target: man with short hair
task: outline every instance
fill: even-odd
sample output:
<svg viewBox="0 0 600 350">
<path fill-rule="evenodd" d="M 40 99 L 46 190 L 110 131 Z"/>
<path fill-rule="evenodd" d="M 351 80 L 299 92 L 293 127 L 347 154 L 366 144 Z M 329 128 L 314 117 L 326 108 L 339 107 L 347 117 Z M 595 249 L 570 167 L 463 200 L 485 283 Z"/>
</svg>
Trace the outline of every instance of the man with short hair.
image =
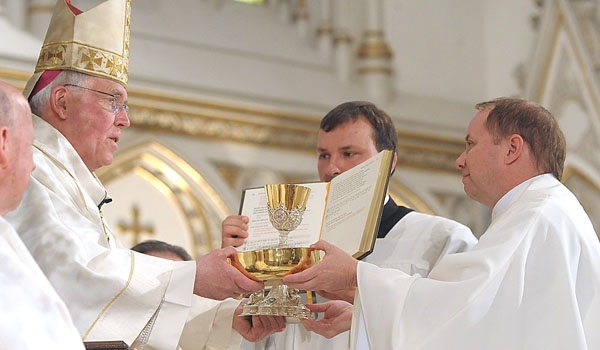
<svg viewBox="0 0 600 350">
<path fill-rule="evenodd" d="M 558 124 L 550 112 L 536 103 L 514 98 L 502 98 L 477 104 L 478 111 L 468 126 L 465 151 L 455 160 L 467 195 L 492 209 L 491 224 L 471 251 L 443 257 L 427 277 L 386 269 L 356 260 L 335 246 L 322 240 L 312 247 L 325 251 L 325 257 L 313 267 L 297 274 L 284 277 L 283 282 L 292 287 L 305 289 L 322 288 L 329 291 L 357 287 L 354 309 L 344 300 L 308 306 L 312 311 L 325 313 L 324 319 L 304 321 L 306 328 L 330 336 L 353 327 L 352 347 L 356 349 L 499 349 L 600 349 L 600 243 L 589 218 L 575 196 L 561 182 L 566 152 L 566 143 Z"/>
<path fill-rule="evenodd" d="M 111 199 L 93 171 L 111 163 L 123 130 L 129 126 L 126 86 L 128 75 L 130 0 L 107 0 L 83 13 L 66 0 L 58 0 L 33 77 L 29 81 L 24 92 L 31 104 L 35 134 L 33 149 L 36 166 L 19 209 L 7 216 L 57 292 L 62 297 L 83 340 L 123 340 L 133 349 L 176 349 L 192 303 L 193 294 L 212 299 L 226 299 L 263 288 L 263 283 L 251 280 L 228 263 L 227 258 L 237 253 L 233 248 L 215 250 L 193 261 L 175 262 L 138 253 L 122 247 L 114 237 L 103 219 L 101 209 Z M 235 347 L 241 342 L 240 334 L 252 341 L 284 328 L 283 320 L 271 317 L 255 322 L 235 315 L 241 313 L 240 301 L 230 299 L 221 305 L 221 313 L 200 324 L 196 330 L 211 346 L 220 348 Z"/>
<path fill-rule="evenodd" d="M 445 255 L 470 250 L 477 240 L 466 226 L 448 219 L 417 212 L 403 206 L 398 206 L 388 194 L 385 203 L 373 252 L 363 260 L 382 267 L 398 269 L 407 273 L 427 276 L 431 270 Z M 339 105 L 330 111 L 321 121 L 317 144 L 319 179 L 323 181 L 330 181 L 337 176 L 367 160 L 383 150 L 397 151 L 397 134 L 392 120 L 387 114 L 372 103 L 361 101 L 351 101 Z M 349 334 L 340 335 L 329 342 L 318 335 L 305 332 L 303 328 L 295 325 L 288 325 L 285 332 L 268 337 L 275 349 L 312 349 L 319 346 L 326 348 L 347 349 L 349 342 Z M 241 245 L 247 234 L 245 230 L 248 218 L 234 215 L 223 222 L 223 245 Z M 342 299 L 352 303 L 354 299 L 354 289 L 330 291 L 314 286 L 313 290 L 326 298 L 335 299 Z M 397 154 L 395 154 L 392 169 L 394 169 L 397 161 Z M 253 349 L 253 344 L 242 344 Z M 267 348 L 271 349 L 271 344 L 267 344 Z"/>
<path fill-rule="evenodd" d="M 83 349 L 83 343 L 73 323 L 66 307 L 43 274 L 10 224 L 1 217 L 18 207 L 35 166 L 33 160 L 31 146 L 33 139 L 33 130 L 29 105 L 21 93 L 9 84 L 0 81 L 0 194 L 0 259 L 2 263 L 0 271 L 0 321 L 0 349 L 22 349 L 29 350 L 46 348 L 65 349 Z"/>
<path fill-rule="evenodd" d="M 192 256 L 182 247 L 180 246 L 157 240 L 145 240 L 133 246 L 131 249 L 140 253 L 177 261 L 188 261 L 193 260 Z"/>
</svg>

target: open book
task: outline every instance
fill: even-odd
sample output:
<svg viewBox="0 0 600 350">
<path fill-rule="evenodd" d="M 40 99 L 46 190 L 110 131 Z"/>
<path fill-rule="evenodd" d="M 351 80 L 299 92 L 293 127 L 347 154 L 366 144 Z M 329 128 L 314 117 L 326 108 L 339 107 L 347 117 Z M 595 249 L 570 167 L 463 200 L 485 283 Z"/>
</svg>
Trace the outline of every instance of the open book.
<svg viewBox="0 0 600 350">
<path fill-rule="evenodd" d="M 358 259 L 365 257 L 372 251 L 376 237 L 389 180 L 394 152 L 385 150 L 366 161 L 339 175 L 329 182 L 316 182 L 299 184 L 312 189 L 306 207 L 301 224 L 288 234 L 288 247 L 306 247 L 322 239 L 334 244 Z M 239 252 L 276 248 L 279 243 L 279 233 L 270 223 L 264 187 L 244 190 L 239 214 L 250 217 L 248 228 L 249 235 L 243 245 L 237 248 Z"/>
</svg>

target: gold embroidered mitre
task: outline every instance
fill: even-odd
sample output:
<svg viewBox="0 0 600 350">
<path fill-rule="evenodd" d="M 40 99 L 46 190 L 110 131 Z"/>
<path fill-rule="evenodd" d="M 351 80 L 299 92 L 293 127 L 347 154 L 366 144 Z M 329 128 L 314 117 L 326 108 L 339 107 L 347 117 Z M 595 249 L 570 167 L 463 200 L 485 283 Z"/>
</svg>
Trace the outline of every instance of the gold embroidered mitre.
<svg viewBox="0 0 600 350">
<path fill-rule="evenodd" d="M 57 0 L 50 24 L 39 56 L 34 73 L 24 90 L 24 95 L 29 98 L 34 88 L 36 93 L 49 82 L 39 83 L 45 85 L 35 87 L 44 71 L 72 70 L 112 80 L 126 86 L 128 78 L 131 0 L 108 0 L 84 12 L 71 5 L 70 0 Z"/>
</svg>

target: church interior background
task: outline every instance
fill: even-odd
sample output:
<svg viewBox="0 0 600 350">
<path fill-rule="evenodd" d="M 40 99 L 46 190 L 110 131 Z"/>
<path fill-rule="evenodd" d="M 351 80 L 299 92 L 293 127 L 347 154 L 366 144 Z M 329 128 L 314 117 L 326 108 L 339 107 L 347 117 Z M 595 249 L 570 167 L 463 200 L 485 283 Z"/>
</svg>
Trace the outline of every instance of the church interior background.
<svg viewBox="0 0 600 350">
<path fill-rule="evenodd" d="M 576 194 L 598 229 L 600 225 L 600 87 L 597 73 L 600 66 L 600 0 L 425 0 L 274 0 L 254 1 L 214 0 L 132 0 L 129 82 L 130 128 L 124 132 L 113 164 L 97 172 L 114 201 L 102 208 L 106 219 L 126 246 L 152 237 L 182 246 L 196 256 L 220 246 L 221 222 L 227 215 L 237 213 L 243 189 L 271 183 L 316 181 L 316 138 L 320 118 L 340 102 L 369 99 L 392 116 L 399 134 L 399 166 L 390 181 L 390 194 L 400 202 L 420 211 L 452 218 L 469 226 L 479 236 L 489 223 L 489 210 L 466 197 L 454 161 L 464 147 L 464 134 L 478 102 L 502 96 L 517 96 L 537 101 L 554 113 L 565 133 L 569 145 L 563 182 Z M 55 0 L 0 0 L 0 78 L 22 89 L 33 71 Z M 84 11 L 102 0 L 71 0 Z"/>
</svg>

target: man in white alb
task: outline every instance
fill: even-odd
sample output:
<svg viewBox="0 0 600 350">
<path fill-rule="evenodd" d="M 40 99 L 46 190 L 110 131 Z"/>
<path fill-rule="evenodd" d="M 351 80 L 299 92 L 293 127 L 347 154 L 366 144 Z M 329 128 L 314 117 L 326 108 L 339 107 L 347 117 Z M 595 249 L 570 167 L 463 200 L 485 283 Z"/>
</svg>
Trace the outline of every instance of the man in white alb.
<svg viewBox="0 0 600 350">
<path fill-rule="evenodd" d="M 426 278 L 357 261 L 336 247 L 322 240 L 313 246 L 326 252 L 325 258 L 313 267 L 300 273 L 284 277 L 284 283 L 297 288 L 322 288 L 334 292 L 339 289 L 357 287 L 353 316 L 350 304 L 340 301 L 309 307 L 314 310 L 325 311 L 325 320 L 304 322 L 306 327 L 315 331 L 334 333 L 352 328 L 352 349 L 459 349 L 463 350 L 496 349 L 600 349 L 600 243 L 588 216 L 574 195 L 559 181 L 562 175 L 566 153 L 565 139 L 554 117 L 543 107 L 533 102 L 512 98 L 502 98 L 477 105 L 478 112 L 469 125 L 466 140 L 466 149 L 455 162 L 462 173 L 464 189 L 468 196 L 492 208 L 492 222 L 476 246 L 469 252 L 444 256 Z"/>
<path fill-rule="evenodd" d="M 34 350 L 45 348 L 83 350 L 83 343 L 73 323 L 66 307 L 33 259 L 25 246 L 10 224 L 1 217 L 18 206 L 29 180 L 30 175 L 34 168 L 31 146 L 33 139 L 33 129 L 31 119 L 31 111 L 27 101 L 17 89 L 4 82 L 0 82 L 0 194 L 0 260 L 2 264 L 0 270 L 0 349 Z"/>
</svg>

